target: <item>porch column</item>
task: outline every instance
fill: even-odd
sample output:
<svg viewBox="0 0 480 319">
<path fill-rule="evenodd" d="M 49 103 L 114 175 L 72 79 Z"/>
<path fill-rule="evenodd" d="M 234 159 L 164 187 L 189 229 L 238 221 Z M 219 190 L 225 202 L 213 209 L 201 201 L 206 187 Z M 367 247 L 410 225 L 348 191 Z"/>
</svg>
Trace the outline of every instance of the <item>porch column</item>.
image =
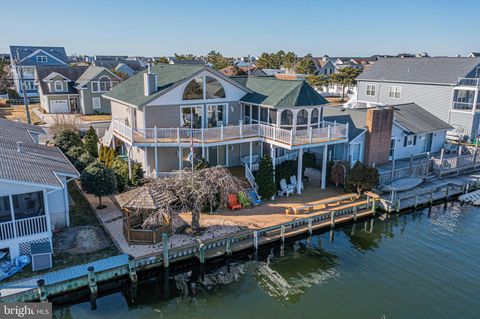
<svg viewBox="0 0 480 319">
<path fill-rule="evenodd" d="M 155 163 L 155 175 L 157 179 L 158 177 L 158 148 L 157 139 L 158 137 L 157 128 L 155 125 L 154 130 L 154 134 L 155 142 L 154 147 L 155 155 L 154 153 Z"/>
<path fill-rule="evenodd" d="M 48 201 L 47 190 L 45 189 L 43 189 L 44 205 L 45 214 L 46 218 L 47 225 L 50 236 L 51 238 L 51 224 L 49 208 Z"/>
<path fill-rule="evenodd" d="M 205 152 L 206 150 L 206 153 L 205 158 L 208 163 L 209 161 L 209 149 L 207 146 Z"/>
<path fill-rule="evenodd" d="M 273 170 L 273 179 L 275 182 L 275 148 L 272 144 L 271 147 L 271 155 Z"/>
<path fill-rule="evenodd" d="M 202 158 L 205 159 L 205 147 L 203 144 L 201 149 L 202 151 Z"/>
<path fill-rule="evenodd" d="M 264 157 L 263 156 L 263 150 L 264 144 L 263 143 L 265 142 L 261 141 L 260 142 L 260 158 Z"/>
<path fill-rule="evenodd" d="M 178 148 L 178 158 L 179 170 L 182 170 L 183 168 L 182 153 L 182 148 L 180 145 Z"/>
<path fill-rule="evenodd" d="M 16 238 L 17 236 L 16 226 L 15 219 L 14 209 L 13 200 L 13 196 L 11 195 L 9 195 L 10 209 L 11 215 L 13 226 L 14 237 Z"/>
<path fill-rule="evenodd" d="M 298 151 L 298 156 L 297 179 L 297 184 L 296 186 L 297 190 L 297 194 L 301 194 L 302 175 L 303 167 L 303 148 L 300 148 Z"/>
<path fill-rule="evenodd" d="M 253 142 L 250 142 L 249 145 L 249 166 L 250 170 L 252 170 L 252 166 L 253 158 L 252 160 L 253 146 Z"/>
<path fill-rule="evenodd" d="M 129 179 L 132 179 L 132 172 L 131 157 L 130 159 L 131 154 L 132 146 L 128 147 L 127 148 L 127 155 L 128 165 L 128 169 Z"/>
<path fill-rule="evenodd" d="M 229 165 L 229 153 L 230 145 L 225 145 L 226 158 L 224 159 L 226 160 L 225 164 L 227 164 L 224 166 L 228 167 Z"/>
<path fill-rule="evenodd" d="M 321 188 L 323 191 L 326 187 L 326 181 L 327 165 L 328 145 L 325 145 L 323 151 L 322 171 L 321 184 Z"/>
</svg>

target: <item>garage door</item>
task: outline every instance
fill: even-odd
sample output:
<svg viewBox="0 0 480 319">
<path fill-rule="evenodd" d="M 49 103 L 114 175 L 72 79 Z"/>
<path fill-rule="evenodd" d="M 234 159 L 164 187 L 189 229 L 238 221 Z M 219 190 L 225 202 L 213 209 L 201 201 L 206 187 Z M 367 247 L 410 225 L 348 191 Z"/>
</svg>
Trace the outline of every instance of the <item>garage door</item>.
<svg viewBox="0 0 480 319">
<path fill-rule="evenodd" d="M 51 113 L 68 113 L 69 111 L 67 100 L 52 100 L 54 101 L 50 101 L 50 107 Z"/>
</svg>

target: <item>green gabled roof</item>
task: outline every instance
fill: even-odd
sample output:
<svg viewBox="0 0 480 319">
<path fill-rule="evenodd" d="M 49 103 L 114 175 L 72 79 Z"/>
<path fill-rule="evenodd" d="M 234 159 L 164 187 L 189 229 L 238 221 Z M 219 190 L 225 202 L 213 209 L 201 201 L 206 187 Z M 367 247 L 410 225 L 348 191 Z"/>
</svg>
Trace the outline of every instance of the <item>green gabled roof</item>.
<svg viewBox="0 0 480 319">
<path fill-rule="evenodd" d="M 241 83 L 254 92 L 245 95 L 241 100 L 243 102 L 269 106 L 274 107 L 280 107 L 313 106 L 326 104 L 329 102 L 303 80 L 288 80 L 278 79 L 271 77 L 249 77 L 245 83 L 245 79 L 241 79 Z M 240 78 L 236 78 L 237 82 Z"/>
<path fill-rule="evenodd" d="M 139 106 L 163 94 L 169 87 L 194 75 L 206 67 L 202 65 L 178 65 L 160 64 L 152 67 L 152 72 L 157 75 L 157 81 L 158 91 L 149 96 L 144 96 L 144 73 L 148 71 L 146 70 L 133 76 L 132 77 L 116 86 L 109 92 L 105 96 L 134 105 Z"/>
</svg>

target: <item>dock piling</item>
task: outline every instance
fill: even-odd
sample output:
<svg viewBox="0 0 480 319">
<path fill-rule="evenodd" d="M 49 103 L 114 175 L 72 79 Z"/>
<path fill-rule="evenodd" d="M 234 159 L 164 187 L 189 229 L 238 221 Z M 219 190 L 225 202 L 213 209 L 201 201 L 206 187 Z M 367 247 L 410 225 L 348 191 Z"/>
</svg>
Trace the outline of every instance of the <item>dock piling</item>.
<svg viewBox="0 0 480 319">
<path fill-rule="evenodd" d="M 256 231 L 253 232 L 254 245 L 254 249 L 257 250 L 258 250 L 258 232 Z"/>
<path fill-rule="evenodd" d="M 38 292 L 40 299 L 41 302 L 46 302 L 47 300 L 45 285 L 45 280 L 43 279 L 39 279 L 37 282 Z"/>
<path fill-rule="evenodd" d="M 168 269 L 170 260 L 169 261 L 168 236 L 166 233 L 163 233 L 162 236 L 162 242 L 163 260 L 163 264 L 166 269 L 167 267 Z"/>
<path fill-rule="evenodd" d="M 308 218 L 308 231 L 309 235 L 312 235 L 313 230 L 312 227 L 312 218 Z"/>
<path fill-rule="evenodd" d="M 335 213 L 333 210 L 330 215 L 331 215 L 331 228 L 334 228 L 335 226 Z"/>
<path fill-rule="evenodd" d="M 88 277 L 89 287 L 92 297 L 96 297 L 98 293 L 98 289 L 96 281 L 96 277 L 93 266 L 89 266 L 87 270 L 88 272 Z"/>
<path fill-rule="evenodd" d="M 226 241 L 226 254 L 227 256 L 231 256 L 232 254 L 231 244 L 231 240 L 229 237 Z"/>
<path fill-rule="evenodd" d="M 281 235 L 281 241 L 284 242 L 285 240 L 285 226 L 283 225 L 281 225 L 280 233 Z"/>
<path fill-rule="evenodd" d="M 358 211 L 356 205 L 353 209 L 353 218 L 354 222 L 357 222 L 357 217 L 358 219 L 357 214 Z"/>
<path fill-rule="evenodd" d="M 204 264 L 205 262 L 205 247 L 203 243 L 200 243 L 199 246 L 199 259 L 201 264 Z"/>
<path fill-rule="evenodd" d="M 396 212 L 397 213 L 399 213 L 401 208 L 401 200 L 399 199 L 397 199 Z"/>
<path fill-rule="evenodd" d="M 415 196 L 414 209 L 416 210 L 418 206 L 418 196 L 419 198 L 418 194 L 418 192 Z"/>
<path fill-rule="evenodd" d="M 134 257 L 131 255 L 128 256 L 128 261 L 129 277 L 132 283 L 136 283 L 138 280 L 137 274 L 135 268 L 135 266 Z"/>
</svg>

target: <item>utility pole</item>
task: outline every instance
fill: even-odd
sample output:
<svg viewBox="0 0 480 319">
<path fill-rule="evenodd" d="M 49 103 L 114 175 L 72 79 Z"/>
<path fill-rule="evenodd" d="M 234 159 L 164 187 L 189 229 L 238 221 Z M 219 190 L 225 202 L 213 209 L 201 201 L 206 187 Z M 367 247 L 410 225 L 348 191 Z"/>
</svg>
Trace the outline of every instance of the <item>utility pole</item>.
<svg viewBox="0 0 480 319">
<path fill-rule="evenodd" d="M 31 125 L 31 120 L 29 111 L 28 98 L 26 95 L 26 87 L 23 76 L 23 69 L 21 65 L 21 61 L 19 57 L 19 52 L 17 48 L 16 52 L 17 58 L 17 71 L 19 70 L 20 75 L 21 87 L 23 94 L 23 96 L 25 111 L 26 120 L 27 124 Z"/>
</svg>

